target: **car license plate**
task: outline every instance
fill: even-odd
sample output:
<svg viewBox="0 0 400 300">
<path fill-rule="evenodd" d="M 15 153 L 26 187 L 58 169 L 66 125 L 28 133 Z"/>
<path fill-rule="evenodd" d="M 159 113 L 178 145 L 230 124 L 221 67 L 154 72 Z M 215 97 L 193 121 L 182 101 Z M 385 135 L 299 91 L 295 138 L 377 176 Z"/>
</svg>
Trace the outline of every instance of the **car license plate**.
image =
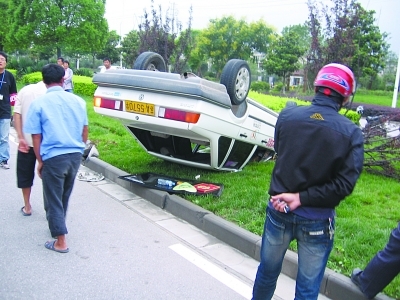
<svg viewBox="0 0 400 300">
<path fill-rule="evenodd" d="M 154 104 L 150 104 L 141 102 L 129 101 L 125 101 L 125 110 L 128 112 L 132 112 L 141 114 L 150 115 L 154 116 Z"/>
</svg>

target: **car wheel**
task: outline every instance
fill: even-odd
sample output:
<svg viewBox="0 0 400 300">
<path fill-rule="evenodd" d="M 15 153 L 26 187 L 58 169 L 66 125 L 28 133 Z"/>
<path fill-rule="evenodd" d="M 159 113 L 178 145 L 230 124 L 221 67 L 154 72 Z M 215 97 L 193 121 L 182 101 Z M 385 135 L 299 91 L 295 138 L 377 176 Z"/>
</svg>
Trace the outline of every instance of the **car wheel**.
<svg viewBox="0 0 400 300">
<path fill-rule="evenodd" d="M 166 65 L 164 60 L 162 56 L 156 53 L 152 52 L 142 52 L 137 58 L 134 63 L 133 68 L 133 69 L 142 70 L 158 71 L 162 72 L 166 72 Z"/>
<path fill-rule="evenodd" d="M 249 91 L 251 82 L 251 75 L 249 66 L 246 61 L 238 59 L 230 59 L 224 67 L 222 71 L 220 83 L 225 85 L 232 104 L 234 105 L 238 105 L 245 101 Z"/>
</svg>

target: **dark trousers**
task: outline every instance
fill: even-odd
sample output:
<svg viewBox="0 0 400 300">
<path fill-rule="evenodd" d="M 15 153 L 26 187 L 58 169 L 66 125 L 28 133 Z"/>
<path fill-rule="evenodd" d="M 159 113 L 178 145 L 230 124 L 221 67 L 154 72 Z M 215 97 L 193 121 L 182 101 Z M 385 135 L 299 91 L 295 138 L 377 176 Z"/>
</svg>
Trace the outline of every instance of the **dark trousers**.
<svg viewBox="0 0 400 300">
<path fill-rule="evenodd" d="M 400 273 L 400 221 L 397 228 L 392 231 L 388 242 L 384 249 L 376 254 L 368 264 L 364 270 L 360 275 L 361 289 L 366 296 L 371 299 L 375 297 L 380 292 Z"/>
<path fill-rule="evenodd" d="M 52 237 L 56 238 L 57 236 L 66 234 L 68 233 L 65 220 L 69 200 L 74 184 L 75 178 L 81 162 L 82 154 L 80 153 L 70 153 L 53 157 L 43 162 L 42 177 L 43 188 L 44 206 L 49 227 Z"/>
</svg>

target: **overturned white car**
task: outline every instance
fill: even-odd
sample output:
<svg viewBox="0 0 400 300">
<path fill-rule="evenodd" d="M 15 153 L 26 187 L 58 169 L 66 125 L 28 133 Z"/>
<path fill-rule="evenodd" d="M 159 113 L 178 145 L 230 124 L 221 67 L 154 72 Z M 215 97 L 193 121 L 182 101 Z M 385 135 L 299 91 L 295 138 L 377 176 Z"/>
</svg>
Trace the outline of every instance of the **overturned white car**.
<svg viewBox="0 0 400 300">
<path fill-rule="evenodd" d="M 207 169 L 230 171 L 239 171 L 254 157 L 261 159 L 272 156 L 274 143 L 274 128 L 278 114 L 247 97 L 250 86 L 250 68 L 244 60 L 235 59 L 228 61 L 223 70 L 220 83 L 216 83 L 187 73 L 183 74 L 165 73 L 166 67 L 161 55 L 151 52 L 144 52 L 135 60 L 134 69 L 110 70 L 94 75 L 93 82 L 98 86 L 94 95 L 94 111 L 100 114 L 118 119 L 148 153 L 165 160 L 189 166 Z"/>
</svg>

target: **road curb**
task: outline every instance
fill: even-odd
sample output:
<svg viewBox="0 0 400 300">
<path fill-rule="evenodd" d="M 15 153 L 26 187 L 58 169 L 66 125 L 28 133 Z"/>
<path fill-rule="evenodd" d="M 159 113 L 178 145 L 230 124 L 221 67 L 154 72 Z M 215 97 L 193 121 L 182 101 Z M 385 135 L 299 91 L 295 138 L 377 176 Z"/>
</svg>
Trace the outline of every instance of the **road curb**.
<svg viewBox="0 0 400 300">
<path fill-rule="evenodd" d="M 106 178 L 112 181 L 157 206 L 184 220 L 242 252 L 250 257 L 260 261 L 261 237 L 250 232 L 196 205 L 189 201 L 175 195 L 171 195 L 165 192 L 142 187 L 117 177 L 129 174 L 95 157 L 92 157 L 85 162 L 85 166 L 96 172 L 103 174 Z M 356 286 L 351 282 L 350 278 L 329 269 L 326 269 L 320 289 L 320 293 L 325 295 L 332 300 L 364 300 L 366 299 Z M 294 279 L 297 277 L 297 255 L 295 252 L 288 250 L 285 256 L 282 269 L 282 273 Z M 395 300 L 380 293 L 375 299 L 378 300 Z"/>
</svg>

